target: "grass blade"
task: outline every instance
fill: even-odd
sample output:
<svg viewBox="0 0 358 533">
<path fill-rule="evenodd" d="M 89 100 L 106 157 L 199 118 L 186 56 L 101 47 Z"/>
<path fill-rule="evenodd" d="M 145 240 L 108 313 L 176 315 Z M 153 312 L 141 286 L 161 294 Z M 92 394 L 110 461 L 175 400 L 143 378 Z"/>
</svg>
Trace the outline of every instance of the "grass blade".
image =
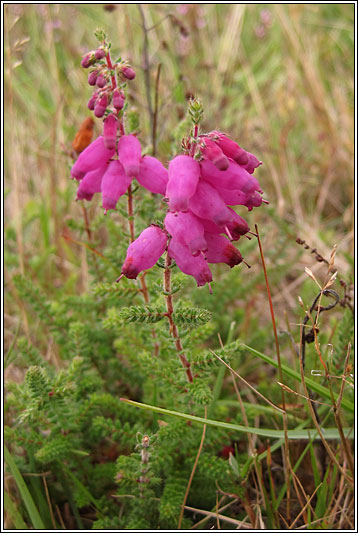
<svg viewBox="0 0 358 533">
<path fill-rule="evenodd" d="M 20 472 L 7 447 L 4 445 L 4 457 L 6 462 L 9 467 L 17 485 L 26 507 L 30 516 L 31 521 L 33 525 L 34 529 L 45 529 L 44 525 L 30 493 Z"/>
<path fill-rule="evenodd" d="M 15 528 L 21 530 L 28 529 L 28 528 L 19 512 L 16 507 L 10 496 L 6 490 L 4 490 L 4 509 L 6 509 L 6 511 L 10 516 L 12 521 Z"/>
<path fill-rule="evenodd" d="M 309 378 L 305 378 L 306 385 L 311 389 L 318 393 L 323 397 L 331 400 L 330 391 L 325 387 L 317 383 L 313 380 Z M 278 368 L 278 363 L 274 360 L 264 354 L 249 346 L 243 344 L 242 346 L 261 359 L 267 363 L 277 368 Z M 301 382 L 301 378 L 300 374 L 294 370 L 283 364 L 281 364 L 283 373 Z M 348 400 L 342 398 L 341 405 L 349 411 L 354 413 L 354 404 Z M 334 394 L 335 399 L 337 400 L 339 394 Z"/>
<path fill-rule="evenodd" d="M 284 437 L 284 431 L 280 430 L 275 430 L 263 428 L 250 427 L 218 421 L 203 418 L 158 407 L 145 404 L 122 398 L 120 399 L 122 401 L 133 406 L 167 415 L 174 416 L 215 427 L 220 427 L 228 430 L 255 434 L 266 437 L 278 439 Z M 290 440 L 305 439 L 320 439 L 314 427 L 310 429 L 304 429 L 288 430 L 288 437 Z M 321 428 L 322 432 L 327 440 L 332 440 L 339 439 L 339 431 L 335 428 Z M 354 431 L 350 428 L 345 428 L 344 432 L 347 438 L 354 438 Z"/>
</svg>

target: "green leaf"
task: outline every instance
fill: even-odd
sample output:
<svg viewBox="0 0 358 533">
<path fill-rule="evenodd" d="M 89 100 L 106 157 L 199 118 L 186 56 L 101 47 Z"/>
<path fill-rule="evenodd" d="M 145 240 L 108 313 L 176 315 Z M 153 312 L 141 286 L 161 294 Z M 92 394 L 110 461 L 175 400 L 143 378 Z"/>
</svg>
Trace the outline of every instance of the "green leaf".
<svg viewBox="0 0 358 533">
<path fill-rule="evenodd" d="M 317 383 L 313 380 L 307 377 L 306 376 L 305 381 L 308 388 L 312 389 L 323 397 L 331 400 L 330 392 L 327 388 Z M 245 348 L 255 355 L 276 368 L 278 368 L 278 363 L 274 360 L 262 353 L 244 344 L 241 347 Z M 296 380 L 301 382 L 301 374 L 290 368 L 285 365 L 281 364 L 282 372 Z M 354 404 L 344 398 L 342 398 L 341 406 L 345 408 L 350 412 L 354 413 Z M 333 393 L 336 400 L 337 400 L 338 394 Z"/>
<path fill-rule="evenodd" d="M 22 530 L 24 529 L 28 529 L 28 528 L 19 512 L 7 491 L 5 489 L 4 494 L 4 507 L 9 514 L 14 525 L 16 529 Z"/>
<path fill-rule="evenodd" d="M 36 507 L 30 493 L 20 472 L 15 462 L 8 449 L 5 444 L 4 449 L 4 457 L 6 462 L 9 467 L 20 492 L 22 498 L 24 502 L 30 516 L 34 529 L 46 529 L 43 523 L 37 508 Z"/>
<path fill-rule="evenodd" d="M 210 426 L 219 427 L 233 431 L 255 434 L 270 438 L 284 438 L 284 430 L 275 430 L 263 428 L 250 427 L 207 419 L 191 415 L 161 408 L 121 398 L 120 400 L 133 406 L 167 415 L 175 416 Z M 289 440 L 306 439 L 318 439 L 320 438 L 315 428 L 305 429 L 288 430 L 287 435 Z M 340 439 L 338 429 L 334 428 L 320 428 L 326 440 Z M 352 428 L 344 428 L 343 430 L 346 438 L 354 438 L 354 432 Z"/>
</svg>

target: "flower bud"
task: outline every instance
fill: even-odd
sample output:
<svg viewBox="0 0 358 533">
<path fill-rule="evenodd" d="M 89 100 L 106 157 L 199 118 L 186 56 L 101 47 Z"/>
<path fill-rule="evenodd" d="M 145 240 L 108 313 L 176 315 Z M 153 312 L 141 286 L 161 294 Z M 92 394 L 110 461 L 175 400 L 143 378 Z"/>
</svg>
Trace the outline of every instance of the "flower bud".
<svg viewBox="0 0 358 533">
<path fill-rule="evenodd" d="M 229 165 L 228 159 L 227 158 L 219 147 L 214 142 L 207 138 L 204 137 L 200 139 L 204 145 L 199 147 L 204 158 L 210 160 L 219 170 L 223 171 L 227 169 Z"/>
<path fill-rule="evenodd" d="M 83 68 L 87 68 L 91 66 L 94 62 L 94 55 L 92 50 L 91 52 L 89 52 L 83 56 L 81 63 L 81 65 Z"/>
<path fill-rule="evenodd" d="M 132 68 L 125 66 L 121 68 L 121 71 L 124 77 L 129 80 L 133 80 L 134 79 L 136 75 L 134 70 Z"/>
<path fill-rule="evenodd" d="M 236 265 L 242 262 L 242 257 L 240 252 L 223 236 L 211 233 L 205 233 L 205 237 L 207 241 L 208 248 L 205 255 L 209 263 L 225 263 L 232 268 Z"/>
<path fill-rule="evenodd" d="M 136 178 L 140 185 L 141 185 L 151 192 L 164 195 L 165 193 L 168 181 L 168 171 L 159 160 L 151 156 L 147 155 L 142 158 L 140 165 L 139 173 Z"/>
<path fill-rule="evenodd" d="M 165 218 L 165 227 L 172 237 L 181 242 L 189 247 L 191 253 L 195 256 L 199 255 L 201 251 L 205 252 L 207 249 L 207 244 L 204 235 L 204 229 L 198 218 L 189 211 L 185 213 L 180 212 L 176 214 L 168 212 Z"/>
<path fill-rule="evenodd" d="M 118 89 L 115 89 L 113 92 L 113 97 L 112 101 L 113 105 L 117 110 L 121 110 L 123 108 L 125 100 L 125 96 L 123 92 Z"/>
<path fill-rule="evenodd" d="M 107 81 L 104 75 L 103 74 L 99 74 L 97 78 L 95 84 L 96 82 L 97 87 L 102 88 L 106 85 Z"/>
<path fill-rule="evenodd" d="M 110 150 L 115 149 L 116 145 L 116 141 L 117 133 L 118 122 L 114 115 L 110 113 L 104 121 L 103 133 L 104 143 L 105 147 Z"/>
<path fill-rule="evenodd" d="M 97 118 L 101 118 L 104 114 L 106 110 L 108 103 L 108 99 L 107 94 L 104 94 L 103 96 L 98 99 L 95 105 L 94 109 L 94 113 Z"/>
<path fill-rule="evenodd" d="M 105 210 L 105 214 L 108 210 L 115 209 L 119 198 L 125 194 L 131 182 L 131 178 L 127 176 L 122 165 L 118 160 L 115 160 L 110 162 L 104 175 L 101 183 L 102 199 L 102 206 Z"/>
<path fill-rule="evenodd" d="M 103 59 L 106 55 L 105 50 L 102 48 L 98 48 L 95 52 L 95 58 L 98 60 Z"/>
<path fill-rule="evenodd" d="M 87 108 L 93 111 L 95 107 L 96 102 L 98 98 L 98 91 L 96 91 L 88 101 Z"/>
<path fill-rule="evenodd" d="M 96 169 L 108 162 L 110 158 L 114 155 L 115 150 L 107 150 L 104 144 L 104 141 L 102 135 L 94 141 L 84 150 L 80 154 L 78 158 L 73 166 L 71 170 L 71 176 L 79 180 L 83 179 L 86 173 Z"/>
<path fill-rule="evenodd" d="M 189 201 L 195 193 L 198 184 L 200 173 L 200 164 L 188 155 L 179 155 L 169 162 L 168 175 L 169 179 L 166 192 L 167 197 L 169 197 L 169 207 L 172 212 L 182 211 L 184 212 L 188 210 L 189 206 Z"/>
<path fill-rule="evenodd" d="M 88 77 L 88 83 L 91 87 L 92 86 L 96 85 L 96 81 L 98 76 L 98 70 L 95 70 L 91 72 Z"/>
<path fill-rule="evenodd" d="M 123 166 L 127 176 L 132 177 L 137 177 L 139 173 L 140 168 L 141 152 L 141 146 L 139 140 L 133 135 L 123 135 L 118 142 L 118 156 L 120 161 Z"/>
<path fill-rule="evenodd" d="M 185 274 L 193 276 L 196 280 L 198 286 L 202 286 L 212 281 L 212 275 L 207 263 L 201 254 L 195 257 L 191 253 L 188 247 L 177 239 L 172 238 L 169 244 L 168 249 L 169 256 L 174 259 L 180 270 Z"/>
<path fill-rule="evenodd" d="M 122 272 L 128 279 L 135 279 L 141 271 L 146 270 L 154 266 L 166 249 L 168 237 L 165 231 L 154 225 L 151 225 L 143 231 L 140 235 L 128 248 L 126 258 L 122 268 Z"/>
</svg>

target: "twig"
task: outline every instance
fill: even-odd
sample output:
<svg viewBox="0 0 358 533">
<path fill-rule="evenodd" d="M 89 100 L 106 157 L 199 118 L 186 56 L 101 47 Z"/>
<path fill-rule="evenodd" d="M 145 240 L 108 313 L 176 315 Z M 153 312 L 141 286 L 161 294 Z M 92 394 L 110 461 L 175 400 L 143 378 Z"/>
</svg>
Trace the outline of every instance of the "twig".
<svg viewBox="0 0 358 533">
<path fill-rule="evenodd" d="M 154 157 L 156 154 L 157 128 L 158 111 L 159 91 L 159 84 L 161 68 L 161 63 L 159 63 L 157 67 L 156 79 L 155 86 L 155 97 L 154 112 L 153 116 L 152 139 L 152 153 Z"/>
<path fill-rule="evenodd" d="M 171 264 L 171 259 L 167 252 L 165 264 L 163 288 L 164 288 L 167 311 L 167 316 L 169 324 L 170 332 L 175 342 L 175 345 L 182 365 L 186 372 L 187 378 L 189 382 L 193 382 L 193 378 L 190 363 L 183 352 L 183 348 L 179 334 L 178 329 L 173 319 L 173 302 L 171 290 L 171 269 L 169 268 Z"/>
<path fill-rule="evenodd" d="M 264 274 L 272 322 L 275 341 L 279 375 L 281 383 L 283 383 L 283 376 L 281 362 L 279 343 L 278 338 L 275 318 L 270 289 L 267 273 L 265 260 L 260 236 L 257 224 L 255 224 L 255 232 L 256 232 Z M 290 462 L 288 437 L 287 432 L 288 428 L 285 404 L 285 395 L 283 390 L 281 387 L 281 395 L 282 407 L 284 411 L 283 420 L 283 425 L 285 441 L 285 458 L 286 468 L 284 469 L 285 473 L 285 479 L 287 487 L 287 518 L 290 522 L 290 470 L 292 470 Z"/>
<path fill-rule="evenodd" d="M 45 490 L 46 497 L 49 509 L 51 520 L 53 527 L 53 529 L 57 529 L 55 520 L 54 516 L 51 502 L 47 484 L 46 477 L 44 474 L 42 477 Z"/>
<path fill-rule="evenodd" d="M 197 466 L 198 462 L 203 446 L 205 438 L 206 430 L 206 424 L 204 424 L 203 429 L 201 440 L 196 457 L 191 473 L 187 486 L 179 518 L 178 522 L 178 526 L 177 529 L 179 530 L 181 527 L 184 511 L 185 506 L 188 496 L 192 482 Z M 206 419 L 207 415 L 207 408 L 205 405 L 205 412 L 204 416 Z"/>
</svg>

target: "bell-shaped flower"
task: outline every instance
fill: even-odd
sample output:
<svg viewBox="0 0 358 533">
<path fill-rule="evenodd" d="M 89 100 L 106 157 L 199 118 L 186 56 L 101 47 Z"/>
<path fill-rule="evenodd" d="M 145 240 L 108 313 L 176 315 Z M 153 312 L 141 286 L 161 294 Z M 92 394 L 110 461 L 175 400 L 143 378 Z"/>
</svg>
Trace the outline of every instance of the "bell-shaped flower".
<svg viewBox="0 0 358 533">
<path fill-rule="evenodd" d="M 94 108 L 94 113 L 97 118 L 102 118 L 105 113 L 108 103 L 108 98 L 107 94 L 104 94 L 97 99 Z"/>
<path fill-rule="evenodd" d="M 224 154 L 220 147 L 213 141 L 206 137 L 202 137 L 200 140 L 200 151 L 204 158 L 210 160 L 218 169 L 222 171 L 227 169 L 229 165 L 228 159 Z"/>
<path fill-rule="evenodd" d="M 220 226 L 224 226 L 231 222 L 232 216 L 224 201 L 216 189 L 204 180 L 200 179 L 195 193 L 189 202 L 189 207 L 192 212 L 200 218 L 208 219 L 211 220 Z"/>
<path fill-rule="evenodd" d="M 235 142 L 223 133 L 216 131 L 212 131 L 209 135 L 221 149 L 226 156 L 234 160 L 240 165 L 244 165 L 248 163 L 249 159 L 247 152 L 242 148 Z"/>
<path fill-rule="evenodd" d="M 248 163 L 245 164 L 244 167 L 251 175 L 257 167 L 263 164 L 262 163 L 261 161 L 257 159 L 257 157 L 252 154 L 248 152 L 247 151 L 248 159 Z"/>
<path fill-rule="evenodd" d="M 126 173 L 130 178 L 137 177 L 139 173 L 140 168 L 141 154 L 141 146 L 139 140 L 133 135 L 123 135 L 118 142 L 118 148 L 117 150 L 119 159 Z"/>
<path fill-rule="evenodd" d="M 126 193 L 131 182 L 131 178 L 127 176 L 122 165 L 118 160 L 114 160 L 109 164 L 101 182 L 102 202 L 102 206 L 105 210 L 106 214 L 108 210 L 115 209 L 118 199 Z"/>
<path fill-rule="evenodd" d="M 141 185 L 151 192 L 164 195 L 165 193 L 168 182 L 168 171 L 159 160 L 151 156 L 147 155 L 142 158 L 140 165 L 139 173 L 136 178 L 140 185 Z"/>
<path fill-rule="evenodd" d="M 188 210 L 189 205 L 189 201 L 193 196 L 196 190 L 200 174 L 200 164 L 188 155 L 178 155 L 169 164 L 168 175 L 169 179 L 166 191 L 166 195 L 169 199 L 169 207 L 172 212 L 182 211 L 184 212 Z"/>
<path fill-rule="evenodd" d="M 104 121 L 103 129 L 103 133 L 104 143 L 107 149 L 113 150 L 116 146 L 116 140 L 117 134 L 118 122 L 116 118 L 113 114 L 110 114 Z"/>
<path fill-rule="evenodd" d="M 252 193 L 260 188 L 258 181 L 252 176 L 242 167 L 237 164 L 233 161 L 229 159 L 229 166 L 227 170 L 223 171 L 218 170 L 212 162 L 203 160 L 200 164 L 201 168 L 201 175 L 204 180 L 219 189 L 222 187 L 226 189 L 238 189 L 247 194 Z"/>
<path fill-rule="evenodd" d="M 188 247 L 180 241 L 174 238 L 171 238 L 168 248 L 168 253 L 170 257 L 174 259 L 180 270 L 185 274 L 193 276 L 197 282 L 197 286 L 202 286 L 212 281 L 212 275 L 206 260 L 200 255 L 194 257 Z"/>
<path fill-rule="evenodd" d="M 195 256 L 207 250 L 207 244 L 204 235 L 204 229 L 199 219 L 189 211 L 185 213 L 179 212 L 176 215 L 170 212 L 166 215 L 164 223 L 167 230 L 170 235 L 177 240 L 188 246 L 191 253 Z"/>
<path fill-rule="evenodd" d="M 154 266 L 165 250 L 167 245 L 168 237 L 166 232 L 157 226 L 151 225 L 143 231 L 137 239 L 128 247 L 126 257 L 122 269 L 122 275 L 123 275 L 130 279 L 135 279 L 141 271 L 146 270 Z"/>
<path fill-rule="evenodd" d="M 83 179 L 86 173 L 96 169 L 100 167 L 104 164 L 108 162 L 110 158 L 114 155 L 115 150 L 109 150 L 105 147 L 104 142 L 103 136 L 100 136 L 94 141 L 83 151 L 81 153 L 73 166 L 71 170 L 71 174 L 73 178 L 79 180 Z"/>
<path fill-rule="evenodd" d="M 207 241 L 208 245 L 208 249 L 206 252 L 206 258 L 209 263 L 225 263 L 231 267 L 231 268 L 238 264 L 242 262 L 242 258 L 241 254 L 238 249 L 234 246 L 224 237 L 220 235 L 212 233 L 205 233 L 205 237 Z"/>
<path fill-rule="evenodd" d="M 84 199 L 89 201 L 92 200 L 94 194 L 101 192 L 101 183 L 104 175 L 108 167 L 107 163 L 97 169 L 92 171 L 88 172 L 85 176 L 80 182 L 79 186 L 77 190 L 77 195 L 76 200 L 82 200 Z"/>
</svg>

